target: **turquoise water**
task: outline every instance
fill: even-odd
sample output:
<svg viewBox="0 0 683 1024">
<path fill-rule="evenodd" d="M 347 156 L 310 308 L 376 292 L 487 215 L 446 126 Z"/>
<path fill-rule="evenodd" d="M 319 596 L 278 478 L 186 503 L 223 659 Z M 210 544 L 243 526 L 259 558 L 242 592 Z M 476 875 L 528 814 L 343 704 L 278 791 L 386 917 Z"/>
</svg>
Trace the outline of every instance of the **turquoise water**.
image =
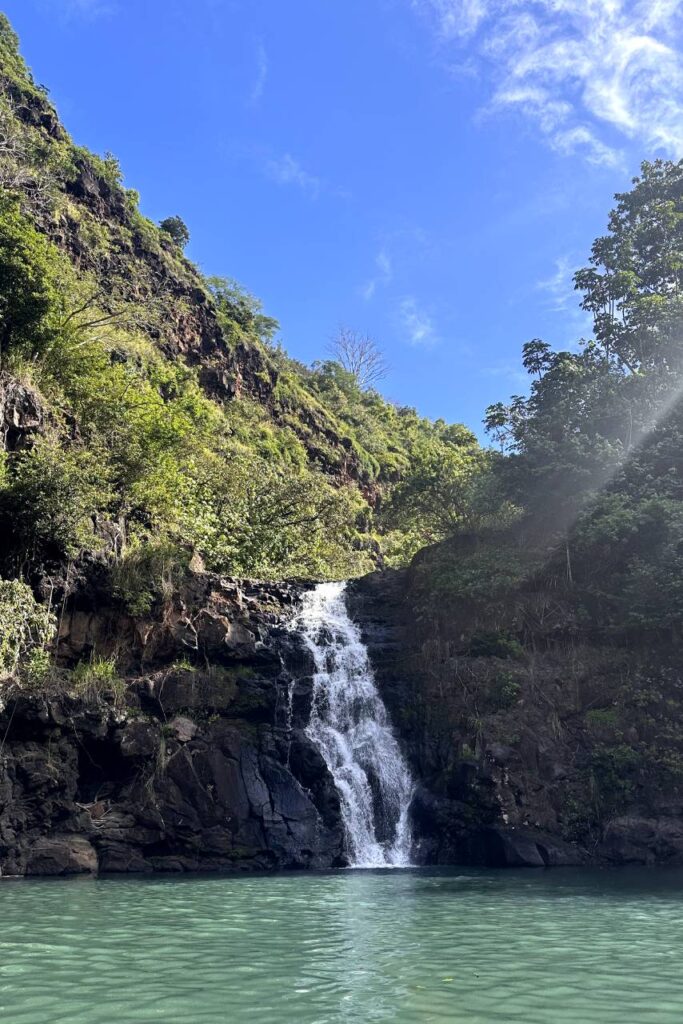
<svg viewBox="0 0 683 1024">
<path fill-rule="evenodd" d="M 386 1022 L 485 1024 L 519 1022 L 526 1024 L 679 1024 L 683 1021 L 683 872 L 642 870 L 580 871 L 434 872 L 423 870 L 245 877 L 6 881 L 0 885 L 0 1020 L 5 1024 L 139 1024 L 155 1020 L 170 1024 L 283 1024 L 326 1024 Z"/>
</svg>

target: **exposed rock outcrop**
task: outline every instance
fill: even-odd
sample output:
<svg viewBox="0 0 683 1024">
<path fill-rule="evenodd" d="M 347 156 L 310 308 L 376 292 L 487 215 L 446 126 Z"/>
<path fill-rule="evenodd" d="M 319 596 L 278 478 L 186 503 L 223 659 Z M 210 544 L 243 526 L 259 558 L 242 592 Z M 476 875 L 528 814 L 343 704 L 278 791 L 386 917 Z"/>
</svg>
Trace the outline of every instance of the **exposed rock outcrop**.
<svg viewBox="0 0 683 1024">
<path fill-rule="evenodd" d="M 618 687 L 637 664 L 638 653 L 574 647 L 571 661 L 565 652 L 541 651 L 520 654 L 515 662 L 463 649 L 464 625 L 453 619 L 447 624 L 453 641 L 444 642 L 443 624 L 418 619 L 414 604 L 410 570 L 372 574 L 348 586 L 352 616 L 358 621 L 369 651 L 379 686 L 419 783 L 412 809 L 419 859 L 425 863 L 503 866 L 547 866 L 586 863 L 683 863 L 683 802 L 665 773 L 660 787 L 639 776 L 627 763 L 619 769 L 620 747 L 602 742 L 601 724 L 610 711 L 591 714 L 596 692 L 605 693 L 613 672 Z M 636 744 L 655 725 L 643 714 L 633 722 L 631 741 Z M 595 794 L 594 787 L 601 783 L 603 792 Z M 574 673 L 569 685 L 568 664 Z"/>
<path fill-rule="evenodd" d="M 310 653 L 287 624 L 298 607 L 304 583 L 260 584 L 193 572 L 165 605 L 142 619 L 129 616 L 97 587 L 94 572 L 73 596 L 62 619 L 58 662 L 67 667 L 92 653 L 115 655 L 126 679 L 116 688 L 93 680 L 79 693 L 59 682 L 38 694 L 5 685 L 0 714 L 0 874 L 9 875 L 329 867 L 345 863 L 339 794 L 319 752 L 306 735 L 312 696 Z M 382 693 L 419 783 L 411 806 L 418 859 L 423 863 L 542 867 L 588 863 L 683 863 L 683 807 L 672 797 L 663 802 L 644 790 L 624 791 L 621 809 L 608 812 L 577 835 L 580 807 L 572 806 L 595 742 L 569 716 L 563 730 L 533 702 L 522 699 L 509 708 L 482 714 L 473 740 L 470 721 L 445 689 L 438 702 L 432 692 L 420 633 L 412 627 L 409 574 L 385 571 L 349 586 L 350 611 L 361 627 Z"/>
<path fill-rule="evenodd" d="M 0 871 L 3 875 L 324 867 L 344 863 L 339 800 L 324 762 L 303 731 L 310 708 L 310 664 L 285 622 L 296 602 L 296 585 L 271 586 L 223 581 L 200 574 L 189 585 L 198 604 L 190 604 L 188 590 L 176 606 L 147 627 L 116 618 L 112 609 L 72 610 L 62 626 L 62 658 L 84 653 L 93 642 L 130 646 L 130 670 L 125 691 L 117 701 L 95 687 L 80 696 L 52 691 L 36 697 L 23 691 L 6 691 L 0 719 Z M 195 664 L 172 662 L 190 648 Z"/>
<path fill-rule="evenodd" d="M 45 413 L 41 399 L 37 392 L 28 385 L 5 372 L 0 372 L 0 428 L 2 432 L 2 448 L 11 452 L 28 446 L 34 436 L 42 430 L 45 422 Z"/>
</svg>

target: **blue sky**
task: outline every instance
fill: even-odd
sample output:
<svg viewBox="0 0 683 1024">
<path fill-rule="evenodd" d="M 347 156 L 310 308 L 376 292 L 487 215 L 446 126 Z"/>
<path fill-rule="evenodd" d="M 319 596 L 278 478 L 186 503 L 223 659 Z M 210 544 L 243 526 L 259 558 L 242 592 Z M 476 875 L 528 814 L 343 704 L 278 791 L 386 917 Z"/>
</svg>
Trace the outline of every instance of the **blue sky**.
<svg viewBox="0 0 683 1024">
<path fill-rule="evenodd" d="M 385 351 L 392 370 L 382 387 L 387 396 L 430 416 L 463 421 L 478 430 L 485 406 L 525 387 L 519 356 L 522 343 L 537 335 L 558 346 L 569 345 L 588 329 L 571 288 L 571 273 L 586 260 L 592 239 L 603 231 L 613 192 L 625 189 L 643 157 L 683 155 L 683 83 L 680 0 L 214 0 L 5 0 L 3 7 L 20 36 L 23 55 L 51 96 L 76 142 L 119 156 L 128 186 L 140 190 L 142 211 L 155 220 L 178 213 L 192 232 L 188 253 L 206 273 L 235 277 L 263 300 L 267 312 L 280 320 L 286 350 L 306 363 L 320 357 L 339 323 L 371 334 Z"/>
</svg>

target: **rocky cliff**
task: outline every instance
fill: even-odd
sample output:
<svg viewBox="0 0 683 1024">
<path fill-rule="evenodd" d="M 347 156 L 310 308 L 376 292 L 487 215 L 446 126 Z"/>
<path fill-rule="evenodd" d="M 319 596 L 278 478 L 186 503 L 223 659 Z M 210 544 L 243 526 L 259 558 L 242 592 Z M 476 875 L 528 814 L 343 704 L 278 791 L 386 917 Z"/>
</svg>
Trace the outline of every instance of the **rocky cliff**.
<svg viewBox="0 0 683 1024">
<path fill-rule="evenodd" d="M 0 716 L 0 875 L 331 867 L 344 863 L 338 798 L 321 757 L 302 731 L 310 709 L 310 666 L 294 634 L 286 628 L 301 589 L 296 585 L 261 585 L 229 581 L 198 572 L 158 619 L 134 620 L 89 599 L 76 600 L 61 624 L 60 660 L 67 662 L 93 646 L 116 646 L 128 669 L 124 681 L 89 680 L 80 692 L 62 692 L 57 681 L 48 692 L 8 691 Z"/>
<path fill-rule="evenodd" d="M 349 585 L 351 612 L 361 625 L 380 688 L 419 782 L 412 809 L 419 861 L 427 863 L 532 866 L 580 864 L 683 863 L 683 797 L 676 781 L 679 735 L 671 723 L 680 719 L 680 691 L 676 651 L 639 645 L 629 648 L 577 640 L 566 648 L 515 644 L 506 636 L 472 630 L 465 608 L 449 607 L 425 616 L 413 569 L 372 574 Z M 627 736 L 618 731 L 621 712 L 629 722 Z"/>
<path fill-rule="evenodd" d="M 267 584 L 225 579 L 200 570 L 191 572 L 169 600 L 145 617 L 126 614 L 91 572 L 61 617 L 57 665 L 49 689 L 9 688 L 0 715 L 0 873 L 4 875 L 301 868 L 328 868 L 345 864 L 339 795 L 319 752 L 305 734 L 312 698 L 310 655 L 290 624 L 307 583 Z M 488 637 L 488 649 L 464 642 L 466 624 L 449 613 L 448 625 L 416 614 L 413 570 L 374 573 L 348 585 L 350 611 L 361 627 L 380 688 L 418 783 L 411 811 L 418 863 L 523 866 L 683 862 L 683 805 L 674 786 L 647 776 L 630 761 L 615 762 L 609 717 L 595 701 L 612 679 L 620 685 L 637 671 L 638 653 L 575 648 L 573 664 L 556 652 L 523 650 L 512 659 Z M 86 664 L 93 651 L 114 657 L 122 678 L 73 673 L 69 666 Z M 631 744 L 637 749 L 639 731 L 654 730 L 653 716 L 633 717 Z"/>
</svg>

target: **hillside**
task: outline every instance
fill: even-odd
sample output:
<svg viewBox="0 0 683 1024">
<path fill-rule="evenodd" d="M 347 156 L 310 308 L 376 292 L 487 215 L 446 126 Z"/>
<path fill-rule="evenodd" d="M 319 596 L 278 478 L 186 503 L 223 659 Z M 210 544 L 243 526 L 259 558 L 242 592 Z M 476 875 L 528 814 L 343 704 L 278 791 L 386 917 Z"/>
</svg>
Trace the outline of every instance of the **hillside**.
<svg viewBox="0 0 683 1024">
<path fill-rule="evenodd" d="M 93 559 L 106 563 L 116 578 L 111 587 L 134 607 L 143 608 L 194 554 L 211 571 L 269 579 L 295 575 L 316 578 L 348 576 L 411 554 L 421 539 L 412 520 L 390 523 L 381 512 L 396 485 L 414 475 L 428 458 L 441 464 L 455 459 L 466 474 L 484 457 L 469 430 L 423 420 L 410 408 L 396 408 L 339 363 L 328 359 L 308 368 L 289 358 L 275 339 L 279 325 L 233 280 L 204 277 L 182 253 L 187 231 L 177 217 L 156 226 L 140 213 L 137 192 L 123 186 L 122 172 L 114 156 L 97 157 L 71 141 L 42 87 L 37 86 L 19 55 L 16 38 L 4 17 L 0 25 L 0 178 L 3 188 L 0 215 L 3 320 L 0 365 L 6 445 L 0 505 L 3 534 L 0 569 L 6 577 L 23 576 L 35 587 L 60 586 Z"/>
</svg>

